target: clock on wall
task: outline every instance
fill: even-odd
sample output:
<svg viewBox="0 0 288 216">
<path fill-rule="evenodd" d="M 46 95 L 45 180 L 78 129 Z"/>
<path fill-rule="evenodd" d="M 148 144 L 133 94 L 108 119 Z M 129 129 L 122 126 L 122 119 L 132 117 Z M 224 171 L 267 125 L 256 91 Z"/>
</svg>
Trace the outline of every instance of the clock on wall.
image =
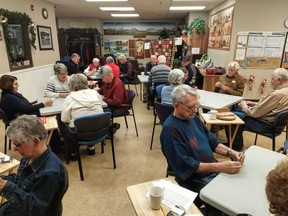
<svg viewBox="0 0 288 216">
<path fill-rule="evenodd" d="M 42 11 L 42 15 L 44 19 L 47 19 L 48 17 L 48 12 L 46 8 L 43 8 Z"/>
<path fill-rule="evenodd" d="M 288 16 L 284 21 L 284 25 L 287 29 L 288 27 Z"/>
</svg>

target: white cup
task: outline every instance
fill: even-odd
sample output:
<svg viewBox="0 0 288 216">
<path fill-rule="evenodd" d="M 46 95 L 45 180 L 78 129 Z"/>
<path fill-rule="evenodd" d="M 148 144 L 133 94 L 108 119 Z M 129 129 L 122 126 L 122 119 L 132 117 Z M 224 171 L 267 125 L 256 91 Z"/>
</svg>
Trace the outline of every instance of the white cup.
<svg viewBox="0 0 288 216">
<path fill-rule="evenodd" d="M 164 192 L 163 188 L 162 188 L 159 186 L 152 186 L 149 192 L 150 200 L 150 204 L 152 209 L 156 210 L 160 209 L 161 205 Z"/>
<path fill-rule="evenodd" d="M 216 120 L 217 114 L 218 113 L 217 110 L 211 110 L 210 113 L 210 119 L 212 120 Z"/>
<path fill-rule="evenodd" d="M 144 76 L 145 74 L 145 72 L 141 72 L 141 75 Z"/>
</svg>

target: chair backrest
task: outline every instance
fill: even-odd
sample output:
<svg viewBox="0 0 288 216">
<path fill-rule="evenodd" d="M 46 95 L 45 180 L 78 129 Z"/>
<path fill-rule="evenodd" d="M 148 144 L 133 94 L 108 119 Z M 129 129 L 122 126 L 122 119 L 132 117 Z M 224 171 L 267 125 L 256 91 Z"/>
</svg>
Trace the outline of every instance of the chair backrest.
<svg viewBox="0 0 288 216">
<path fill-rule="evenodd" d="M 10 121 L 9 121 L 7 116 L 5 112 L 1 107 L 0 110 L 0 119 L 2 119 L 4 123 L 5 124 L 9 124 Z"/>
<path fill-rule="evenodd" d="M 158 117 L 160 121 L 160 123 L 162 126 L 165 121 L 171 114 L 174 110 L 174 107 L 171 105 L 166 104 L 162 104 L 156 101 L 155 100 L 154 105 L 156 114 Z"/>
<path fill-rule="evenodd" d="M 69 178 L 67 169 L 64 165 L 64 180 L 61 186 L 60 187 L 59 191 L 53 199 L 53 201 L 51 205 L 52 208 L 50 210 L 50 215 L 57 216 L 61 216 L 63 211 L 63 209 L 62 200 L 65 194 L 68 189 L 69 185 Z"/>
<path fill-rule="evenodd" d="M 163 88 L 165 85 L 166 84 L 161 84 L 156 87 L 156 91 L 157 97 L 161 97 L 161 93 Z"/>
<path fill-rule="evenodd" d="M 288 123 L 288 110 L 284 110 L 284 111 L 279 112 L 276 116 L 274 120 L 273 125 L 275 127 L 275 131 L 278 132 L 282 132 L 287 125 Z"/>
<path fill-rule="evenodd" d="M 82 117 L 75 119 L 74 123 L 76 134 L 77 132 L 77 137 L 83 140 L 91 141 L 92 140 L 96 140 L 106 135 L 109 130 L 109 128 L 111 124 L 111 119 L 112 115 L 111 112 L 107 112 L 103 113 L 92 115 Z"/>
<path fill-rule="evenodd" d="M 132 107 L 133 101 L 136 95 L 135 91 L 131 90 L 127 90 L 128 98 L 129 102 L 129 106 L 130 104 Z"/>
</svg>

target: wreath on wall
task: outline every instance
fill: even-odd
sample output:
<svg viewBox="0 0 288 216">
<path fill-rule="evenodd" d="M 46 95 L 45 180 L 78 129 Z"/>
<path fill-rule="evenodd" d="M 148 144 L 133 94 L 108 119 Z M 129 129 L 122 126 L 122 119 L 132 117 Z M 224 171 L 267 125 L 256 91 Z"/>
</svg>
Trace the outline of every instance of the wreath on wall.
<svg viewBox="0 0 288 216">
<path fill-rule="evenodd" d="M 10 33 L 9 30 L 7 20 L 8 22 L 8 18 L 15 20 L 19 20 L 19 22 L 22 22 L 27 23 L 28 31 L 30 33 L 30 37 L 29 38 L 31 46 L 36 50 L 37 48 L 35 44 L 36 42 L 36 31 L 35 26 L 31 18 L 25 13 L 11 11 L 1 8 L 0 9 L 0 21 L 2 24 L 3 28 L 3 32 L 5 40 L 7 51 L 11 56 L 12 53 L 13 41 L 9 33 Z"/>
</svg>

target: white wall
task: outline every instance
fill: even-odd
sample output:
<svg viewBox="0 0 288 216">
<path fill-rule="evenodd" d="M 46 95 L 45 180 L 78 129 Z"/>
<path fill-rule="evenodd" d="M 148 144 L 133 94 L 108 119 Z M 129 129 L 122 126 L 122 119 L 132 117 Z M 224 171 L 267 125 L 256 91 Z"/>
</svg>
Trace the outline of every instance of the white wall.
<svg viewBox="0 0 288 216">
<path fill-rule="evenodd" d="M 9 75 L 11 75 L 16 76 L 18 80 L 19 86 L 18 92 L 20 93 L 30 101 L 33 101 L 39 98 L 44 97 L 44 90 L 46 86 L 48 78 L 55 74 L 53 68 L 54 64 L 48 64 L 50 65 L 45 65 L 17 71 L 9 73 Z"/>
<path fill-rule="evenodd" d="M 22 13 L 26 13 L 32 20 L 36 25 L 39 25 L 51 27 L 52 34 L 53 46 L 54 50 L 39 50 L 38 36 L 36 36 L 36 41 L 37 51 L 31 46 L 32 58 L 34 67 L 53 63 L 57 60 L 59 60 L 59 54 L 57 32 L 55 17 L 54 5 L 47 2 L 43 0 L 27 0 L 23 1 L 15 0 L 0 0 L 0 7 L 6 9 L 10 11 L 17 11 Z M 5 40 L 4 38 L 0 42 L 1 64 L 1 69 L 0 73 L 6 73 L 10 71 L 7 53 L 6 48 Z M 42 8 L 47 8 L 49 16 L 46 20 L 42 17 Z M 34 5 L 34 11 L 31 10 L 30 5 Z M 3 31 L 2 24 L 0 26 L 1 33 Z M 3 32 L 1 36 L 3 37 Z M 36 33 L 37 35 L 37 28 Z"/>
</svg>

